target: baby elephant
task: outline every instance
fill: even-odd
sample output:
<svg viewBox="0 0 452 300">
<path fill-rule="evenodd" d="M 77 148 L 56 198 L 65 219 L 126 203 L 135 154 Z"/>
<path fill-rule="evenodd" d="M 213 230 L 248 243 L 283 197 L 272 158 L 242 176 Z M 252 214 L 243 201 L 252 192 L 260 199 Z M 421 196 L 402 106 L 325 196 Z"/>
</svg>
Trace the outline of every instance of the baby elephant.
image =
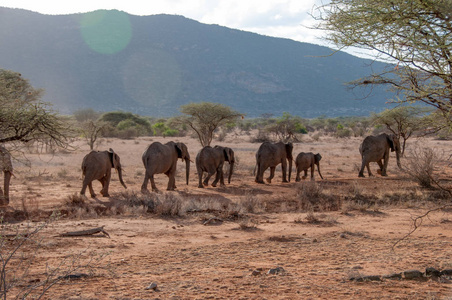
<svg viewBox="0 0 452 300">
<path fill-rule="evenodd" d="M 304 170 L 304 176 L 301 178 L 304 179 L 307 177 L 307 171 L 310 167 L 311 169 L 311 180 L 314 181 L 314 169 L 316 164 L 317 166 L 319 175 L 323 180 L 323 176 L 321 174 L 320 170 L 319 161 L 321 160 L 322 156 L 318 153 L 314 155 L 312 152 L 306 153 L 302 152 L 301 151 L 296 158 L 296 162 L 295 163 L 297 172 L 296 176 L 296 180 L 298 183 L 301 179 L 300 178 L 300 172 Z"/>
</svg>

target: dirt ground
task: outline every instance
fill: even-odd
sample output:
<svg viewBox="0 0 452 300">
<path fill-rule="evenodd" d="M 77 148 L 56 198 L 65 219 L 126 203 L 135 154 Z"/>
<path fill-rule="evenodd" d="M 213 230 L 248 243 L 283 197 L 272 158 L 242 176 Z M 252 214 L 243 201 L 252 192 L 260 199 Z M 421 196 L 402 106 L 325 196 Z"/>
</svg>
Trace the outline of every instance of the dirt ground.
<svg viewBox="0 0 452 300">
<path fill-rule="evenodd" d="M 224 142 L 213 143 L 234 148 L 238 162 L 231 184 L 224 187 L 198 189 L 196 169 L 192 163 L 190 185 L 184 183 L 184 163 L 178 163 L 177 191 L 166 192 L 167 177 L 157 174 L 156 181 L 162 196 L 174 197 L 186 203 L 219 203 L 222 207 L 241 204 L 240 217 L 219 216 L 208 210 L 195 212 L 187 210 L 179 216 L 167 217 L 132 209 L 117 215 L 103 215 L 94 211 L 62 216 L 40 232 L 41 246 L 34 252 L 35 256 L 26 276 L 27 283 L 43 282 L 53 268 L 64 269 L 75 254 L 78 261 L 96 267 L 88 272 L 84 269 L 75 270 L 72 274 L 81 272 L 89 276 L 60 281 L 47 291 L 43 299 L 452 299 L 451 277 L 443 276 L 439 279 L 408 280 L 404 279 L 383 279 L 379 281 L 358 281 L 349 279 L 370 275 L 386 275 L 431 267 L 441 270 L 452 269 L 452 210 L 442 210 L 431 213 L 417 230 L 405 240 L 399 240 L 412 230 L 413 219 L 436 205 L 426 203 L 431 191 L 422 189 L 397 167 L 392 153 L 387 177 L 358 178 L 359 155 L 358 148 L 362 138 L 337 139 L 323 136 L 317 142 L 309 137 L 294 145 L 294 157 L 300 152 L 322 153 L 321 169 L 324 181 L 316 174 L 316 183 L 328 195 L 334 196 L 342 202 L 340 210 L 319 212 L 303 211 L 296 207 L 300 189 L 310 181 L 294 182 L 294 171 L 291 183 L 281 183 L 281 173 L 278 167 L 273 183 L 262 185 L 254 183 L 253 171 L 258 143 L 250 143 L 247 136 L 229 135 Z M 38 155 L 32 148 L 27 157 L 32 163 L 32 169 L 19 161 L 14 162 L 16 176 L 12 181 L 10 214 L 29 211 L 29 219 L 12 223 L 20 229 L 40 224 L 44 219 L 38 212 L 65 211 L 67 200 L 81 190 L 81 160 L 90 150 L 79 140 L 73 151 Z M 129 195 L 138 194 L 145 174 L 140 155 L 152 141 L 181 141 L 187 143 L 193 162 L 200 147 L 195 139 L 185 138 L 141 138 L 133 140 L 106 139 L 97 147 L 100 151 L 111 147 L 120 155 Z M 452 142 L 423 139 L 409 141 L 405 162 L 416 147 L 427 145 L 448 158 Z M 93 228 L 103 226 L 109 236 L 60 237 L 61 233 Z M 392 205 L 381 203 L 349 205 L 347 200 L 359 194 L 376 199 L 394 199 Z M 110 188 L 112 198 L 125 192 L 114 173 Z M 89 205 L 107 207 L 112 199 L 107 198 L 85 199 Z M 451 171 L 446 163 L 438 172 L 445 185 L 449 184 Z M 26 285 L 10 291 L 11 298 Z M 100 183 L 94 182 L 95 190 L 100 190 Z M 272 269 L 280 270 L 275 274 L 267 274 Z M 157 288 L 145 289 L 155 282 Z M 24 251 L 34 251 L 31 245 Z"/>
</svg>

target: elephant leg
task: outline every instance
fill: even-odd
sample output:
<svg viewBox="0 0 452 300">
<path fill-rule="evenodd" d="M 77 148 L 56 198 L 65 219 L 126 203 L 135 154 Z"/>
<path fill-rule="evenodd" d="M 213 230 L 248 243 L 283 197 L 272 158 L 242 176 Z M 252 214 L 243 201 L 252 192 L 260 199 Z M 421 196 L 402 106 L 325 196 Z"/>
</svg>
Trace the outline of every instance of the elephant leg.
<svg viewBox="0 0 452 300">
<path fill-rule="evenodd" d="M 101 182 L 102 186 L 102 188 L 101 193 L 103 197 L 108 197 L 110 196 L 108 191 L 109 187 L 110 178 L 111 174 L 107 174 L 106 176 L 102 177 L 99 181 Z"/>
<path fill-rule="evenodd" d="M 387 157 L 385 154 L 383 167 L 380 166 L 381 170 L 381 176 L 388 176 L 387 173 L 387 167 L 389 158 L 389 154 Z M 379 162 L 379 166 L 381 163 L 381 159 Z"/>
<path fill-rule="evenodd" d="M 149 192 L 147 188 L 148 183 L 149 179 L 148 173 L 146 171 L 145 173 L 145 177 L 143 183 L 141 187 L 141 192 L 143 193 L 147 193 Z"/>
<path fill-rule="evenodd" d="M 312 165 L 311 168 L 311 181 L 315 181 L 314 176 L 314 165 Z"/>
<path fill-rule="evenodd" d="M 96 197 L 96 195 L 92 186 L 92 182 L 90 182 L 89 181 L 88 186 L 90 193 L 91 197 L 94 198 Z"/>
<path fill-rule="evenodd" d="M 282 170 L 282 182 L 288 182 L 286 177 L 287 171 L 287 164 L 285 160 L 283 160 L 281 168 Z"/>
<path fill-rule="evenodd" d="M 208 186 L 208 183 L 210 179 L 215 173 L 215 171 L 208 171 L 206 177 L 203 182 L 204 186 Z M 216 185 L 211 185 L 214 186 Z"/>
<path fill-rule="evenodd" d="M 270 167 L 270 176 L 265 180 L 269 183 L 271 183 L 271 180 L 274 178 L 275 172 L 276 167 Z"/>
<path fill-rule="evenodd" d="M 296 180 L 296 182 L 300 182 L 301 180 L 300 175 L 301 169 L 300 171 L 297 167 L 296 176 L 295 182 Z"/>
<path fill-rule="evenodd" d="M 173 191 L 175 188 L 175 176 L 173 174 L 169 174 L 168 177 L 169 178 L 168 183 L 167 190 L 169 191 Z"/>
<path fill-rule="evenodd" d="M 158 190 L 155 184 L 154 175 L 150 175 L 152 176 L 149 176 L 149 181 L 150 179 L 152 191 L 158 192 Z"/>
<path fill-rule="evenodd" d="M 303 169 L 304 175 L 303 174 L 302 179 L 306 179 L 307 177 L 307 169 L 305 169 L 304 171 Z"/>
<path fill-rule="evenodd" d="M 3 191 L 0 187 L 0 206 L 6 206 L 8 204 L 6 200 L 6 196 L 5 196 Z"/>
<path fill-rule="evenodd" d="M 360 169 L 358 177 L 365 177 L 364 174 L 364 168 L 366 167 L 366 163 L 363 158 L 362 163 L 362 165 Z M 369 172 L 369 169 L 368 170 Z"/>
<path fill-rule="evenodd" d="M 203 171 L 198 170 L 198 180 L 199 178 L 198 188 L 204 188 L 202 181 Z"/>
<path fill-rule="evenodd" d="M 264 175 L 265 169 L 259 164 L 257 164 L 257 171 L 255 181 L 257 183 L 264 184 L 263 177 L 263 173 Z"/>
</svg>

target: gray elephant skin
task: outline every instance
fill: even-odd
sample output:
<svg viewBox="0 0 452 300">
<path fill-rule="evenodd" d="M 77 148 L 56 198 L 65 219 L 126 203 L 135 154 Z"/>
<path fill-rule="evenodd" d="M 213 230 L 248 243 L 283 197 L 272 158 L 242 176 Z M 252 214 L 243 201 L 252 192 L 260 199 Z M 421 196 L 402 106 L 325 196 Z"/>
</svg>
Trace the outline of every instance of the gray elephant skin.
<svg viewBox="0 0 452 300">
<path fill-rule="evenodd" d="M 198 187 L 203 188 L 204 186 L 208 186 L 208 182 L 212 175 L 216 174 L 215 180 L 212 182 L 212 186 L 215 188 L 219 180 L 221 186 L 225 186 L 224 179 L 224 175 L 223 168 L 225 161 L 229 162 L 229 166 L 228 183 L 230 184 L 234 166 L 235 162 L 234 152 L 231 148 L 219 146 L 218 145 L 214 147 L 207 146 L 201 149 L 198 153 L 196 159 L 196 165 L 199 181 Z M 204 181 L 202 181 L 203 172 L 207 172 L 207 175 Z"/>
<path fill-rule="evenodd" d="M 398 138 L 393 134 L 388 134 L 384 133 L 377 136 L 367 136 L 363 141 L 359 149 L 362 159 L 362 164 L 359 173 L 359 177 L 364 177 L 364 169 L 366 166 L 369 176 L 373 176 L 370 169 L 369 164 L 371 162 L 377 162 L 380 168 L 379 173 L 380 171 L 382 176 L 387 176 L 387 169 L 389 158 L 390 151 L 392 152 L 396 151 L 396 158 L 398 167 L 401 168 L 400 159 L 400 143 Z"/>
<path fill-rule="evenodd" d="M 111 148 L 107 151 L 92 151 L 84 157 L 82 164 L 83 184 L 80 194 L 85 195 L 86 188 L 89 187 L 91 197 L 96 198 L 92 185 L 92 181 L 97 180 L 101 182 L 102 186 L 101 195 L 105 197 L 109 197 L 109 192 L 108 192 L 111 176 L 111 169 L 113 168 L 117 170 L 120 182 L 124 188 L 127 188 L 122 178 L 122 169 L 119 155 L 117 154 Z"/>
<path fill-rule="evenodd" d="M 255 181 L 258 183 L 263 184 L 264 183 L 263 179 L 264 173 L 266 169 L 270 168 L 270 176 L 265 180 L 270 184 L 273 177 L 274 177 L 275 169 L 277 165 L 281 164 L 282 172 L 282 182 L 290 182 L 292 166 L 293 156 L 292 157 L 293 143 L 287 143 L 287 144 L 280 142 L 276 143 L 264 142 L 259 148 L 256 154 L 256 163 L 257 171 Z M 289 170 L 288 175 L 288 181 L 286 176 L 287 172 L 287 161 L 289 162 L 288 166 Z"/>
<path fill-rule="evenodd" d="M 295 179 L 298 183 L 301 179 L 300 174 L 303 170 L 304 174 L 305 175 L 301 178 L 304 179 L 307 177 L 307 172 L 310 167 L 311 170 L 311 181 L 314 181 L 314 173 L 315 165 L 317 165 L 318 173 L 323 180 L 323 176 L 321 175 L 319 162 L 322 158 L 322 157 L 319 153 L 315 154 L 311 152 L 307 153 L 302 152 L 297 155 L 295 162 L 296 170 L 296 179 Z"/>
<path fill-rule="evenodd" d="M 3 192 L 1 188 L 0 189 L 0 206 L 7 206 L 9 203 L 9 192 L 10 180 L 13 173 L 12 174 L 13 170 L 11 159 L 11 157 L 8 151 L 2 146 L 0 146 L 0 168 L 3 172 L 4 178 Z"/>
<path fill-rule="evenodd" d="M 188 185 L 189 180 L 190 160 L 190 156 L 187 147 L 184 143 L 170 141 L 169 143 L 163 144 L 156 142 L 152 143 L 145 151 L 142 156 L 143 163 L 146 170 L 144 179 L 141 190 L 144 193 L 148 192 L 147 186 L 149 179 L 151 182 L 152 191 L 158 191 L 157 187 L 155 186 L 154 175 L 163 173 L 168 176 L 169 180 L 168 181 L 167 190 L 173 190 L 176 188 L 175 179 L 177 163 L 178 158 L 181 158 L 186 164 L 186 184 Z"/>
</svg>

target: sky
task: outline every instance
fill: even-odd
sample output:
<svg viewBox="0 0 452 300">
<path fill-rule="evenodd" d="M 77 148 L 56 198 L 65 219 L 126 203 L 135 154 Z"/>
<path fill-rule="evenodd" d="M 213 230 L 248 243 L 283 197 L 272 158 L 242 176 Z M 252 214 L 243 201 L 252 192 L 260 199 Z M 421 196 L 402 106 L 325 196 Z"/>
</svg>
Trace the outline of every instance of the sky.
<svg viewBox="0 0 452 300">
<path fill-rule="evenodd" d="M 315 24 L 310 14 L 315 6 L 321 5 L 326 0 L 79 0 L 75 1 L 35 0 L 0 0 L 0 6 L 25 9 L 41 13 L 54 15 L 61 14 L 83 13 L 100 9 L 117 9 L 133 15 L 151 15 L 165 13 L 165 14 L 180 15 L 207 24 L 215 24 L 274 37 L 289 38 L 297 41 L 329 46 L 320 37 L 325 33 L 318 30 L 308 29 Z"/>
</svg>

